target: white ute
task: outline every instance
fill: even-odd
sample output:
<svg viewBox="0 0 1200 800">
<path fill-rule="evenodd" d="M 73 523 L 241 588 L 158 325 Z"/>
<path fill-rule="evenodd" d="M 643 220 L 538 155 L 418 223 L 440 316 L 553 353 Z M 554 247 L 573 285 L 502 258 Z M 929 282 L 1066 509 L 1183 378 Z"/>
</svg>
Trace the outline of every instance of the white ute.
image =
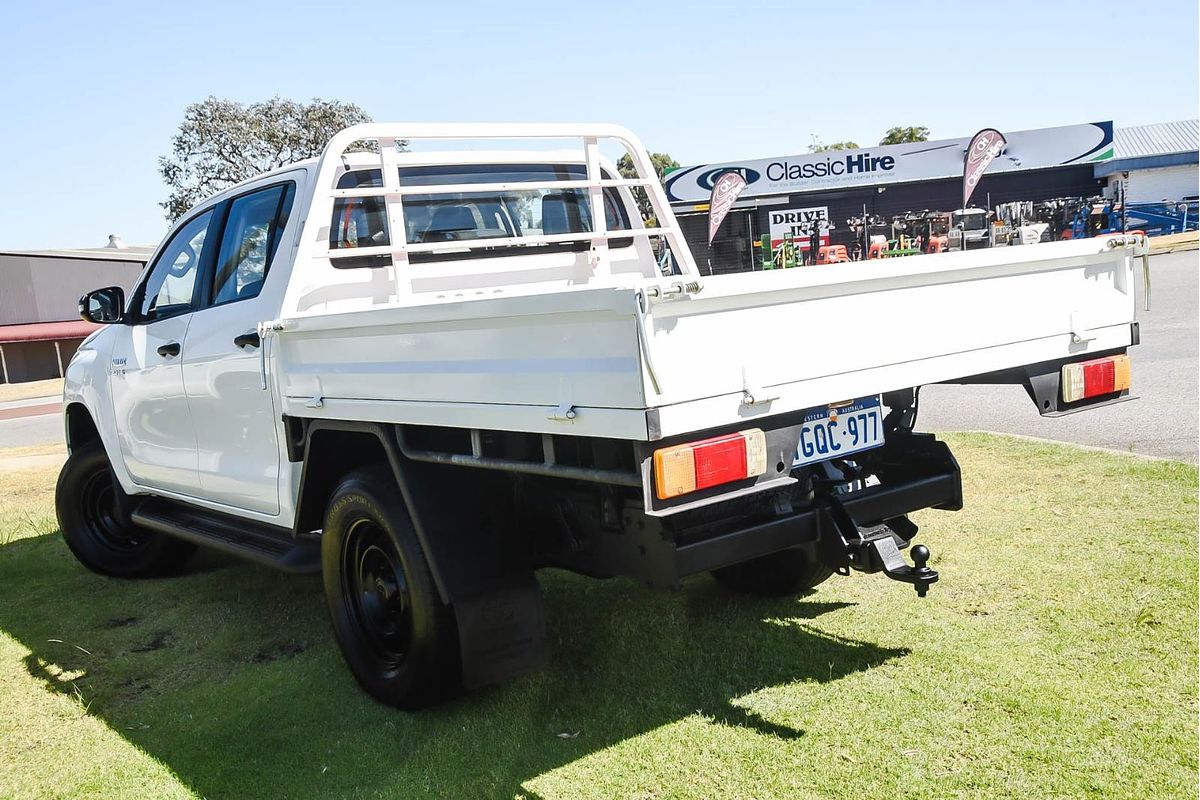
<svg viewBox="0 0 1200 800">
<path fill-rule="evenodd" d="M 183 216 L 157 250 L 129 298 L 112 286 L 81 298 L 83 318 L 107 324 L 84 343 L 67 369 L 64 410 L 70 456 L 58 483 L 57 509 L 64 538 L 83 565 L 105 574 L 131 577 L 177 571 L 197 544 L 294 571 L 322 573 L 335 636 L 356 679 L 380 701 L 411 709 L 539 666 L 547 655 L 536 569 L 552 565 L 599 577 L 625 575 L 665 588 L 706 570 L 732 590 L 776 594 L 806 591 L 840 571 L 882 572 L 925 593 L 938 576 L 923 545 L 901 555 L 917 531 L 906 515 L 921 508 L 961 508 L 960 470 L 945 444 L 913 430 L 919 386 L 939 382 L 1023 384 L 1042 414 L 1057 415 L 1129 398 L 1129 347 L 1137 343 L 1133 271 L 1145 239 L 1128 236 L 709 277 L 698 271 L 642 145 L 626 130 L 610 125 L 365 125 L 337 133 L 320 158 L 275 170 L 208 199 Z M 649 198 L 658 227 L 646 228 L 636 208 L 640 192 Z M 614 161 L 628 152 L 639 177 L 621 178 Z"/>
</svg>

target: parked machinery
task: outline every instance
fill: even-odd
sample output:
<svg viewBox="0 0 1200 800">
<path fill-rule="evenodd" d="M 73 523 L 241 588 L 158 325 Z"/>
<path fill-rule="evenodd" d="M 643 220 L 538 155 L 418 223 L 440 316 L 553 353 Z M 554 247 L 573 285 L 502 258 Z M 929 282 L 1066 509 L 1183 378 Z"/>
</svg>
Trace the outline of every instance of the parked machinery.
<svg viewBox="0 0 1200 800">
<path fill-rule="evenodd" d="M 762 269 L 790 268 L 807 265 L 812 266 L 852 261 L 845 244 L 822 244 L 822 237 L 835 228 L 825 220 L 820 220 L 802 228 L 800 237 L 794 237 L 790 231 L 785 233 L 779 246 L 773 247 L 773 243 L 769 234 L 764 234 L 756 245 L 760 249 Z M 803 251 L 800 242 L 807 242 L 807 256 Z"/>
<path fill-rule="evenodd" d="M 1046 225 L 1045 237 L 1040 237 L 1040 241 L 1052 241 L 1071 237 L 1063 234 L 1071 229 L 1073 220 L 1079 206 L 1084 202 L 1082 198 L 1056 198 L 1048 200 L 1007 203 L 996 207 L 996 213 L 1015 228 L 1031 225 Z"/>
<path fill-rule="evenodd" d="M 1197 230 L 1200 219 L 1200 209 L 1195 198 L 1176 202 L 1163 201 L 1158 203 L 1127 203 L 1125 210 L 1125 220 L 1126 228 L 1143 230 L 1149 235 L 1166 235 Z"/>
<path fill-rule="evenodd" d="M 807 237 L 807 252 L 803 254 L 798 253 L 803 259 L 802 263 L 810 266 L 823 263 L 834 263 L 830 260 L 822 260 L 823 255 L 828 259 L 829 253 L 823 243 L 823 239 L 827 240 L 835 227 L 830 220 L 822 218 L 812 220 L 800 226 L 803 237 Z M 843 253 L 845 248 L 842 246 Z M 843 260 L 839 258 L 834 260 Z"/>
<path fill-rule="evenodd" d="M 1120 209 L 1119 205 L 1102 197 L 1095 197 L 1084 200 L 1076 206 L 1071 222 L 1070 235 L 1063 234 L 1062 238 L 1067 239 L 1087 238 L 1121 231 Z"/>
<path fill-rule="evenodd" d="M 830 244 L 819 247 L 816 264 L 829 264 L 843 262 L 850 262 L 850 258 L 845 245 L 841 244 Z"/>
<path fill-rule="evenodd" d="M 892 257 L 945 251 L 948 241 L 949 215 L 927 209 L 919 212 L 910 211 L 894 216 L 891 224 L 892 234 L 888 249 L 882 253 L 884 257 Z"/>
<path fill-rule="evenodd" d="M 944 252 L 950 249 L 971 249 L 1008 245 L 1027 245 L 1064 239 L 1086 238 L 1122 231 L 1122 204 L 1100 197 L 1065 197 L 1038 201 L 1014 201 L 997 205 L 993 211 L 975 207 L 946 212 L 927 209 L 896 214 L 889 222 L 879 215 L 864 214 L 848 218 L 846 224 L 854 238 L 854 244 L 838 253 L 831 246 L 811 247 L 809 253 L 817 253 L 815 264 L 833 263 L 839 260 L 858 260 Z M 1178 203 L 1128 204 L 1125 208 L 1124 229 L 1160 233 L 1195 230 L 1200 222 L 1200 209 L 1195 197 Z"/>
<path fill-rule="evenodd" d="M 1003 235 L 993 238 L 993 245 L 1001 244 L 1024 245 L 1050 241 L 1054 238 L 1051 221 L 1059 215 L 1055 207 L 1046 203 L 1035 203 L 1031 201 L 1016 201 L 996 206 L 994 212 L 996 221 L 1002 225 Z"/>
<path fill-rule="evenodd" d="M 950 223 L 950 215 L 944 212 L 924 210 L 915 216 L 915 220 L 911 224 L 922 252 L 929 254 L 943 252 L 948 249 Z"/>
<path fill-rule="evenodd" d="M 1036 202 L 1019 202 L 1000 205 L 996 207 L 997 216 L 1009 223 L 1014 229 L 1027 226 L 1045 224 L 1047 235 L 1039 240 L 1060 240 L 1092 237 L 1121 231 L 1121 204 L 1097 196 L 1088 198 L 1078 197 L 1065 197 Z M 1027 244 L 1031 236 L 1023 232 L 1020 238 Z"/>
<path fill-rule="evenodd" d="M 950 243 L 952 248 L 966 250 L 983 248 L 991 246 L 991 233 L 989 223 L 990 213 L 984 209 L 972 207 L 957 209 L 951 213 Z"/>
<path fill-rule="evenodd" d="M 1199 210 L 1195 199 L 1177 202 L 1145 203 L 1129 203 L 1122 205 L 1121 201 L 1096 196 L 1088 198 L 1076 197 L 1057 198 L 1038 202 L 1009 203 L 995 207 L 998 217 L 1007 221 L 1015 228 L 1045 225 L 1045 232 L 1040 241 L 1092 237 L 1136 229 L 1151 235 L 1167 234 L 1197 229 Z M 1029 243 L 1030 236 L 1021 230 L 1023 243 Z"/>
<path fill-rule="evenodd" d="M 774 246 L 770 234 L 763 234 L 759 245 L 761 257 L 761 268 L 765 270 L 780 269 L 788 269 L 803 265 L 803 260 L 799 247 L 790 231 L 784 234 L 783 238 L 778 246 Z"/>
<path fill-rule="evenodd" d="M 852 260 L 861 260 L 864 256 L 869 259 L 881 257 L 881 253 L 887 248 L 887 241 L 889 229 L 888 223 L 880 215 L 867 215 L 864 207 L 864 214 L 847 219 L 847 226 L 853 232 L 856 242 L 855 248 L 856 254 Z"/>
</svg>

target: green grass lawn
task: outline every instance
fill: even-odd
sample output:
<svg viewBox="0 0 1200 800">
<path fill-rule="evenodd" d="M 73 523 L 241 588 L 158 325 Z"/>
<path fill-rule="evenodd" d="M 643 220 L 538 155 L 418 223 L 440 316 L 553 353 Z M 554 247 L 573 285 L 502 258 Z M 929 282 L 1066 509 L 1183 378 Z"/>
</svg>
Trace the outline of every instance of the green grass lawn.
<svg viewBox="0 0 1200 800">
<path fill-rule="evenodd" d="M 629 581 L 597 582 L 560 573 L 544 574 L 552 658 L 548 670 L 414 716 L 378 706 L 357 690 L 331 639 L 317 579 L 296 579 L 206 554 L 181 578 L 131 583 L 94 576 L 75 563 L 55 530 L 50 497 L 54 469 L 0 474 L 0 797 L 207 797 L 696 798 L 1195 797 L 1197 792 L 1197 474 L 1194 466 L 980 435 L 949 437 L 963 465 L 967 510 L 917 515 L 941 578 L 923 601 L 909 587 L 875 576 L 835 577 L 807 597 L 766 601 L 730 595 L 705 576 L 689 580 L 681 593 L 653 593 Z"/>
</svg>

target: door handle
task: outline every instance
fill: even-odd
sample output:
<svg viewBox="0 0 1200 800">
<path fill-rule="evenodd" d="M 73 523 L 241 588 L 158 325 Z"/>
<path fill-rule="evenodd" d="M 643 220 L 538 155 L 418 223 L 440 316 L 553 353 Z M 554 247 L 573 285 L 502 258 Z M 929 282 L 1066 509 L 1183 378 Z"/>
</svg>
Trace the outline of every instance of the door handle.
<svg viewBox="0 0 1200 800">
<path fill-rule="evenodd" d="M 157 351 L 160 356 L 167 357 L 174 357 L 178 356 L 181 350 L 181 345 L 177 342 L 169 342 L 158 347 Z"/>
<path fill-rule="evenodd" d="M 261 339 L 259 334 L 255 331 L 251 331 L 234 337 L 233 343 L 240 348 L 245 348 L 249 346 L 257 348 L 261 348 Z"/>
</svg>

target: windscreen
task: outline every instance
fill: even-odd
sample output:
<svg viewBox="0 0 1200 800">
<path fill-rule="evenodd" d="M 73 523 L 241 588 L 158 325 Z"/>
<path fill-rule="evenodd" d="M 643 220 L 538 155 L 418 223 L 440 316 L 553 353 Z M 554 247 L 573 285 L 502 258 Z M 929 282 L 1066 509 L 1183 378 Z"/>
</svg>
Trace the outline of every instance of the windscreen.
<svg viewBox="0 0 1200 800">
<path fill-rule="evenodd" d="M 517 238 L 542 234 L 588 233 L 593 229 L 586 188 L 532 188 L 482 192 L 464 192 L 452 194 L 406 195 L 403 202 L 407 243 L 411 244 Z M 489 183 L 515 184 L 586 179 L 586 167 L 576 164 L 468 164 L 400 167 L 400 185 L 409 187 L 454 184 Z M 330 228 L 330 249 L 390 245 L 383 197 L 341 198 L 335 203 Z M 511 254 L 514 247 L 528 253 L 529 246 L 544 249 L 587 249 L 587 241 L 558 244 L 542 243 L 470 250 L 465 252 L 413 253 L 410 260 L 419 261 Z M 631 226 L 615 189 L 604 190 L 605 223 L 608 230 L 628 230 Z M 338 189 L 346 189 L 382 186 L 379 169 L 349 171 L 338 181 Z M 361 259 L 337 259 L 337 267 L 374 266 L 391 261 L 389 256 Z M 630 244 L 629 239 L 610 241 L 613 248 Z"/>
<path fill-rule="evenodd" d="M 966 215 L 956 215 L 956 224 L 966 230 L 980 230 L 986 228 L 986 222 L 984 214 L 970 214 Z"/>
</svg>

